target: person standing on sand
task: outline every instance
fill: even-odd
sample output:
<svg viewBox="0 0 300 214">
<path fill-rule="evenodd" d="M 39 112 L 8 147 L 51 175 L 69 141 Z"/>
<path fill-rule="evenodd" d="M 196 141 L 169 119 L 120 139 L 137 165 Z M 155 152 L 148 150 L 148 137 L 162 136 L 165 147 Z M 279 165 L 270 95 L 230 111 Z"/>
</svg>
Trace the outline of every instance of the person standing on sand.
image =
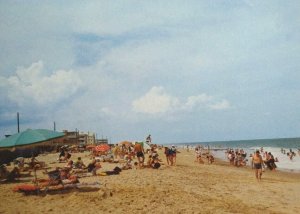
<svg viewBox="0 0 300 214">
<path fill-rule="evenodd" d="M 262 172 L 262 168 L 264 165 L 262 157 L 260 154 L 259 150 L 258 149 L 252 157 L 252 164 L 254 165 L 251 167 L 255 169 L 255 175 L 257 180 L 259 181 L 261 180 Z"/>
<path fill-rule="evenodd" d="M 137 143 L 135 143 L 134 148 L 134 152 L 135 152 L 137 159 L 138 157 L 139 166 L 143 166 L 144 164 L 144 158 L 145 160 L 144 153 L 144 149 L 142 145 L 143 144 Z"/>
<path fill-rule="evenodd" d="M 170 149 L 169 147 L 169 153 L 168 151 L 169 156 L 167 157 L 169 157 L 169 161 L 171 166 L 176 165 L 176 156 L 177 150 L 175 146 L 173 144 Z"/>
</svg>

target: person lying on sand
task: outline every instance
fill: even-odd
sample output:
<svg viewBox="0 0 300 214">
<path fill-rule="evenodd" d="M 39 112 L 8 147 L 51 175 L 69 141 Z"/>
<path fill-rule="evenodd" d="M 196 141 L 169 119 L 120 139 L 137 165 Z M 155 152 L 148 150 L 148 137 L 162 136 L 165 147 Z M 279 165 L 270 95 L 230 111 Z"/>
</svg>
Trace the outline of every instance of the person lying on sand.
<svg viewBox="0 0 300 214">
<path fill-rule="evenodd" d="M 73 167 L 73 161 L 71 160 L 69 160 L 65 166 L 65 168 L 67 168 L 72 169 Z"/>
<path fill-rule="evenodd" d="M 47 179 L 34 179 L 33 182 L 38 184 L 41 187 L 53 186 L 61 184 L 65 184 L 78 183 L 78 179 L 76 175 L 73 175 L 69 172 L 71 172 L 71 170 L 67 168 L 62 168 L 56 167 L 56 169 L 48 172 L 47 171 L 48 177 Z"/>
<path fill-rule="evenodd" d="M 34 155 L 31 157 L 29 164 L 28 162 L 28 164 L 31 169 L 38 169 L 42 167 L 42 163 L 36 159 Z"/>
</svg>

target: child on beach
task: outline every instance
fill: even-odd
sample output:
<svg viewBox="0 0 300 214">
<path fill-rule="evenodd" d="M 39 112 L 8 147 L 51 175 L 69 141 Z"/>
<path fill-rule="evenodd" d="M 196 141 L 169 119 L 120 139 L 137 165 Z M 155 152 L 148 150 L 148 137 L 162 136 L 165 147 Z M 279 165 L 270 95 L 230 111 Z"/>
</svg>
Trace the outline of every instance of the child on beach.
<svg viewBox="0 0 300 214">
<path fill-rule="evenodd" d="M 197 162 L 203 164 L 204 162 L 202 159 L 201 155 L 201 151 L 200 148 L 196 147 L 195 150 L 195 154 L 196 158 L 195 162 Z"/>
<path fill-rule="evenodd" d="M 208 163 L 211 164 L 214 162 L 214 158 L 212 154 L 208 154 L 207 157 Z"/>
</svg>

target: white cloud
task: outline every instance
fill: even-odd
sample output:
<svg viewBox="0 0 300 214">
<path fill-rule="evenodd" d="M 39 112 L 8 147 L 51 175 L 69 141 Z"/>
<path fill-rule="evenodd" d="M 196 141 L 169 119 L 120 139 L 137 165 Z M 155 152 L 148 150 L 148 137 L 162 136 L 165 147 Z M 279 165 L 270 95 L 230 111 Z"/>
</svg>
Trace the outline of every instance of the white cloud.
<svg viewBox="0 0 300 214">
<path fill-rule="evenodd" d="M 192 96 L 188 97 L 187 101 L 184 106 L 184 108 L 188 108 L 189 109 L 194 107 L 198 105 L 202 105 L 207 103 L 211 101 L 212 99 L 213 101 L 213 97 L 208 95 L 204 93 L 205 94 L 201 94 L 196 96 Z"/>
<path fill-rule="evenodd" d="M 230 101 L 228 101 L 224 99 L 224 100 L 221 101 L 213 104 L 209 105 L 210 108 L 216 110 L 222 110 L 226 109 L 231 108 L 231 106 L 229 102 Z"/>
<path fill-rule="evenodd" d="M 143 96 L 137 99 L 132 102 L 133 110 L 136 112 L 148 114 L 153 114 L 174 112 L 183 111 L 189 111 L 195 109 L 203 108 L 215 110 L 224 110 L 229 108 L 232 106 L 228 100 L 224 99 L 221 101 L 216 100 L 214 97 L 206 94 L 205 93 L 194 96 L 189 96 L 186 100 L 186 102 L 180 102 L 179 98 L 166 93 L 164 88 L 155 86 L 151 88 L 149 92 L 148 92 Z"/>
<path fill-rule="evenodd" d="M 40 105 L 45 105 L 51 102 L 52 104 L 67 98 L 72 95 L 78 90 L 82 83 L 78 75 L 73 71 L 58 70 L 47 76 L 44 70 L 44 66 L 42 60 L 33 64 L 27 68 L 18 68 L 15 76 L 11 76 L 7 78 L 2 77 L 0 81 L 2 82 L 0 87 L 4 87 L 4 90 L 9 91 L 7 95 L 10 100 L 20 105 L 31 105 L 35 104 Z"/>
<path fill-rule="evenodd" d="M 170 111 L 178 105 L 178 99 L 167 94 L 164 89 L 163 87 L 152 87 L 149 92 L 148 91 L 145 95 L 138 99 L 134 101 L 133 102 L 132 104 L 134 111 L 138 112 L 151 114 L 164 113 Z"/>
</svg>

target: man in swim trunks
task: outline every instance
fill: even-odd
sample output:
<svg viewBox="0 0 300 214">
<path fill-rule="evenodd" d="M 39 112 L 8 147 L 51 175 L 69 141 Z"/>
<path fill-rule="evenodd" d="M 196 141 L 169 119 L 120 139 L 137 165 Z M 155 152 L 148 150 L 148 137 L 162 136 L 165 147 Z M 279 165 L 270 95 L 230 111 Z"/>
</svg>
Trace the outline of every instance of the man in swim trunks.
<svg viewBox="0 0 300 214">
<path fill-rule="evenodd" d="M 252 157 L 252 164 L 254 165 L 251 167 L 255 169 L 255 174 L 258 181 L 262 180 L 261 179 L 262 173 L 263 162 L 262 155 L 261 157 L 260 153 L 258 149 Z"/>
<path fill-rule="evenodd" d="M 144 150 L 142 144 L 138 143 L 135 143 L 134 150 L 135 153 L 138 159 L 139 165 L 139 166 L 143 166 L 145 157 L 144 156 Z"/>
</svg>

